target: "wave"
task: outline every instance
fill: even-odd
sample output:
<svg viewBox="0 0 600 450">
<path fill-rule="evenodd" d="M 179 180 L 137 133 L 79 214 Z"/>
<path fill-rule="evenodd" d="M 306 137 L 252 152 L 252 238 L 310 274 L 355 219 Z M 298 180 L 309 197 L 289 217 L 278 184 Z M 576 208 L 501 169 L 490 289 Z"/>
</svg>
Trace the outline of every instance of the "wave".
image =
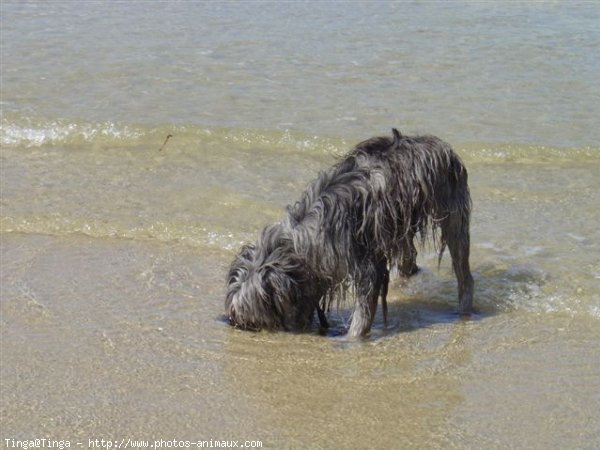
<svg viewBox="0 0 600 450">
<path fill-rule="evenodd" d="M 468 162 L 481 163 L 511 163 L 534 164 L 571 162 L 583 162 L 600 163 L 600 146 L 596 147 L 591 146 L 581 147 L 564 148 L 544 146 L 513 144 L 501 144 L 469 143 L 454 146 L 459 154 Z"/>
<path fill-rule="evenodd" d="M 351 146 L 344 140 L 324 136 L 310 135 L 285 129 L 270 130 L 220 127 L 208 127 L 196 125 L 186 125 L 164 124 L 153 126 L 115 122 L 81 122 L 61 120 L 53 120 L 47 121 L 14 117 L 3 118 L 0 130 L 0 143 L 7 148 L 32 148 L 48 146 L 58 147 L 107 146 L 117 146 L 122 147 L 148 145 L 160 148 L 168 135 L 176 137 L 179 145 L 184 147 L 192 145 L 196 146 L 204 144 L 209 145 L 219 143 L 240 148 L 257 148 L 276 151 L 294 151 L 328 153 L 343 153 Z"/>
<path fill-rule="evenodd" d="M 96 123 L 81 123 L 65 121 L 54 121 L 42 122 L 29 119 L 18 122 L 14 122 L 3 118 L 0 133 L 0 142 L 3 146 L 12 147 L 37 147 L 59 145 L 75 145 L 87 142 L 89 143 L 101 140 L 119 143 L 136 141 L 146 135 L 145 130 L 112 122 Z"/>
<path fill-rule="evenodd" d="M 38 120 L 7 113 L 2 119 L 0 131 L 0 142 L 4 148 L 33 148 L 48 147 L 83 148 L 140 146 L 159 150 L 169 134 L 175 138 L 179 147 L 184 149 L 217 144 L 230 148 L 282 153 L 289 152 L 301 152 L 341 156 L 360 139 L 323 136 L 285 129 L 262 129 L 211 127 L 196 125 L 159 124 L 154 126 L 116 122 L 96 122 L 60 120 Z M 474 142 L 470 143 L 453 143 L 456 150 L 467 162 L 480 163 L 508 162 L 515 163 L 546 163 L 570 161 L 578 162 L 600 162 L 600 146 L 591 146 L 575 148 L 566 148 L 530 145 L 514 143 L 494 144 Z"/>
<path fill-rule="evenodd" d="M 245 233 L 237 234 L 229 230 L 219 229 L 214 226 L 210 227 L 201 224 L 170 221 L 158 221 L 143 224 L 110 219 L 89 219 L 69 217 L 58 214 L 50 214 L 31 217 L 3 217 L 0 222 L 0 233 L 34 234 L 61 237 L 83 236 L 98 238 L 128 239 L 138 241 L 170 243 L 179 242 L 192 247 L 199 247 L 230 251 L 236 250 L 242 245 L 250 241 L 252 236 Z"/>
</svg>

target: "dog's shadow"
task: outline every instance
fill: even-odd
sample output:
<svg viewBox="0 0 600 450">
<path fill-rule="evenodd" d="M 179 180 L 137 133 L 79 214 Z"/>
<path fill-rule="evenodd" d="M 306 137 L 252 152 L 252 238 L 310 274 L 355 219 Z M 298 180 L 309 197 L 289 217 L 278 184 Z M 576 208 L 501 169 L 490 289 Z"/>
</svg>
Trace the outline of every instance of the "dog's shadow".
<svg viewBox="0 0 600 450">
<path fill-rule="evenodd" d="M 380 303 L 371 330 L 370 337 L 375 339 L 423 328 L 427 328 L 440 324 L 458 323 L 470 321 L 480 321 L 499 314 L 504 314 L 520 308 L 534 308 L 533 304 L 542 296 L 541 289 L 549 277 L 547 273 L 536 267 L 528 265 L 501 266 L 490 263 L 475 268 L 473 275 L 475 282 L 474 307 L 471 315 L 463 316 L 458 313 L 457 290 L 456 281 L 451 274 L 423 268 L 416 274 L 409 278 L 396 278 L 391 282 L 387 299 L 388 303 L 387 324 L 384 320 Z M 344 336 L 348 329 L 353 308 L 349 306 L 328 312 L 329 328 L 319 330 L 325 337 L 337 338 Z"/>
</svg>

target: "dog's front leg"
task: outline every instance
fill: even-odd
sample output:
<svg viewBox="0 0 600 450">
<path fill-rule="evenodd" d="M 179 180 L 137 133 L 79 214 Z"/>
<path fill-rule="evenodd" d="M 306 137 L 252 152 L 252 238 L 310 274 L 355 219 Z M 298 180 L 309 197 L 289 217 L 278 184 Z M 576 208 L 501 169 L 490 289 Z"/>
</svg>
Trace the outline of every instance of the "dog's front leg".
<svg viewBox="0 0 600 450">
<path fill-rule="evenodd" d="M 361 297 L 357 299 L 354 311 L 352 315 L 351 324 L 348 333 L 348 337 L 361 337 L 366 335 L 370 330 L 376 308 L 376 298 L 370 297 Z"/>
<path fill-rule="evenodd" d="M 319 321 L 321 329 L 325 329 L 329 328 L 329 324 L 326 317 L 324 310 L 321 307 L 321 305 L 317 305 L 316 310 L 317 310 L 317 314 Z"/>
<path fill-rule="evenodd" d="M 413 241 L 414 241 L 414 233 L 411 231 L 402 241 L 401 245 L 402 249 L 402 253 L 400 258 L 399 271 L 402 276 L 407 278 L 417 273 L 419 269 L 416 263 L 417 251 Z"/>
<path fill-rule="evenodd" d="M 381 297 L 382 312 L 384 327 L 387 327 L 387 315 L 388 311 L 387 302 L 387 298 L 389 282 L 389 271 L 387 265 L 387 259 L 384 255 L 378 263 L 377 268 L 377 274 L 378 278 L 377 282 L 379 286 L 379 293 Z"/>
<path fill-rule="evenodd" d="M 362 269 L 356 281 L 356 294 L 357 296 L 354 311 L 352 315 L 348 336 L 353 337 L 361 337 L 366 335 L 370 330 L 375 314 L 382 281 L 378 275 L 376 264 L 369 264 Z"/>
</svg>

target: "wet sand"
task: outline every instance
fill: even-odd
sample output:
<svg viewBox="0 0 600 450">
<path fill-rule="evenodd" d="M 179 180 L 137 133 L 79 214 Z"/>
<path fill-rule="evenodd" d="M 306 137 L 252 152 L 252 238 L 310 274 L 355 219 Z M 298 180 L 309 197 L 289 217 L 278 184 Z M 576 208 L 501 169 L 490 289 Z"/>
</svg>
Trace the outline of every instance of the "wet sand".
<svg viewBox="0 0 600 450">
<path fill-rule="evenodd" d="M 449 277 L 431 292 L 414 293 L 432 285 L 427 279 L 437 275 L 426 269 L 401 290 L 398 282 L 393 284 L 390 299 L 391 327 L 384 329 L 379 316 L 371 338 L 359 342 L 314 334 L 246 333 L 222 323 L 222 275 L 231 255 L 226 252 L 204 252 L 183 246 L 126 240 L 16 235 L 2 235 L 2 408 L 3 436 L 20 438 L 45 436 L 82 441 L 90 438 L 261 440 L 265 448 L 510 448 L 594 448 L 600 438 L 598 425 L 600 336 L 597 318 L 486 308 L 471 320 L 461 321 L 440 298 L 453 280 Z M 337 317 L 343 322 L 344 310 Z"/>
</svg>

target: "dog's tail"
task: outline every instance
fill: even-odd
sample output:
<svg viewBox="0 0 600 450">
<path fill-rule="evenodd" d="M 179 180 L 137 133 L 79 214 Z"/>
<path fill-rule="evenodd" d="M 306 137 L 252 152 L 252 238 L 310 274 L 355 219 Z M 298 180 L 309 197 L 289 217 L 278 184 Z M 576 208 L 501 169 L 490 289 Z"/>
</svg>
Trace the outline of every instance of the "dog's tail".
<svg viewBox="0 0 600 450">
<path fill-rule="evenodd" d="M 402 137 L 401 133 L 395 128 L 392 128 L 393 137 L 393 141 L 392 145 L 396 148 L 399 144 Z"/>
</svg>

